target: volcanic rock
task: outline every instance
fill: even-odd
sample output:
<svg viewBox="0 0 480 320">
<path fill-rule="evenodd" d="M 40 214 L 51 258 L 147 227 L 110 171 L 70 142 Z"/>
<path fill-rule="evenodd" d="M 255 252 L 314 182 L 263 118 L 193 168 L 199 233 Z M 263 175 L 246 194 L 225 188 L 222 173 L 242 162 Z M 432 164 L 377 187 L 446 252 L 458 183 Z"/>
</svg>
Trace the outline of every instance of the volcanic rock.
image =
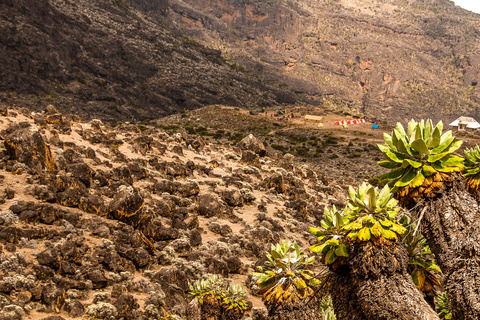
<svg viewBox="0 0 480 320">
<path fill-rule="evenodd" d="M 263 158 L 266 154 L 266 149 L 263 143 L 257 138 L 251 134 L 250 134 L 240 141 L 237 145 L 242 151 L 248 150 L 253 152 L 259 156 Z"/>
<path fill-rule="evenodd" d="M 39 172 L 45 171 L 52 171 L 56 169 L 56 165 L 49 147 L 36 127 L 20 124 L 20 125 L 9 128 L 6 133 L 4 140 L 4 143 L 11 160 L 16 160 Z"/>
</svg>

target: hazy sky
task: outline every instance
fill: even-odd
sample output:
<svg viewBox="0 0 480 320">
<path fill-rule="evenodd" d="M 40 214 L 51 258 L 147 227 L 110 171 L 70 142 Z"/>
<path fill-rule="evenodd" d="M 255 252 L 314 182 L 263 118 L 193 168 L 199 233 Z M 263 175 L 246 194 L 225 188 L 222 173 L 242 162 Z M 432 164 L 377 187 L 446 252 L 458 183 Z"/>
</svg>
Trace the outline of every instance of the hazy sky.
<svg viewBox="0 0 480 320">
<path fill-rule="evenodd" d="M 480 1 L 478 0 L 453 0 L 456 5 L 471 11 L 478 13 L 480 13 Z"/>
</svg>

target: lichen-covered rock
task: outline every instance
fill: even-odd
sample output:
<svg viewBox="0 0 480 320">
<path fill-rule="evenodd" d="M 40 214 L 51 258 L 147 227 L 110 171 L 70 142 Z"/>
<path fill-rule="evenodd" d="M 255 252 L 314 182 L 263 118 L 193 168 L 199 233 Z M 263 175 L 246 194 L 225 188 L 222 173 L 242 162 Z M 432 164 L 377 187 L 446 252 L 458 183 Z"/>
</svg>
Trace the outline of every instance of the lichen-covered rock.
<svg viewBox="0 0 480 320">
<path fill-rule="evenodd" d="M 80 200 L 85 193 L 85 189 L 78 187 L 70 187 L 68 188 L 62 192 L 57 193 L 56 199 L 58 203 L 64 206 L 69 207 L 76 207 L 80 204 Z"/>
<path fill-rule="evenodd" d="M 205 145 L 206 144 L 204 140 L 200 137 L 196 137 L 195 139 L 189 139 L 186 141 L 187 145 L 191 146 L 193 149 L 197 150 L 197 151 L 202 149 Z"/>
<path fill-rule="evenodd" d="M 144 200 L 142 196 L 140 196 L 138 192 L 131 187 L 121 186 L 113 199 L 109 205 L 110 215 L 114 218 L 120 220 L 126 220 L 140 213 L 144 206 Z"/>
<path fill-rule="evenodd" d="M 117 181 L 124 181 L 131 185 L 133 184 L 133 180 L 132 173 L 130 169 L 127 165 L 123 165 L 119 167 L 118 167 L 113 170 L 113 173 L 112 178 Z"/>
<path fill-rule="evenodd" d="M 260 167 L 261 165 L 259 157 L 255 152 L 248 150 L 242 150 L 242 154 L 241 161 L 243 164 L 246 164 L 255 166 Z"/>
<path fill-rule="evenodd" d="M 118 298 L 113 304 L 116 309 L 117 309 L 118 315 L 116 315 L 120 318 L 122 318 L 125 320 L 131 320 L 135 318 L 134 315 L 134 311 L 139 308 L 139 305 L 136 298 L 131 294 L 127 293 L 122 293 Z"/>
<path fill-rule="evenodd" d="M 166 192 L 172 194 L 176 194 L 179 196 L 185 197 L 194 196 L 198 194 L 200 190 L 198 183 L 195 181 L 191 180 L 184 183 L 177 181 L 171 181 L 166 179 L 162 179 L 155 182 L 154 188 L 157 193 L 162 193 Z"/>
<path fill-rule="evenodd" d="M 0 312 L 0 319 L 3 320 L 21 320 L 25 316 L 25 312 L 20 306 L 14 305 L 6 305 Z"/>
<path fill-rule="evenodd" d="M 88 270 L 84 275 L 85 279 L 86 279 L 90 280 L 93 284 L 93 288 L 96 289 L 105 288 L 108 284 L 108 280 L 105 276 L 103 271 L 99 268 L 93 268 L 95 269 Z"/>
<path fill-rule="evenodd" d="M 49 202 L 53 200 L 54 202 L 56 199 L 56 194 L 46 185 L 34 184 L 30 184 L 32 185 L 27 185 L 24 190 L 25 194 L 34 196 L 37 199 L 43 201 L 47 201 Z"/>
<path fill-rule="evenodd" d="M 219 274 L 225 277 L 228 276 L 228 272 L 229 274 L 227 263 L 219 259 L 212 257 L 208 257 L 204 259 L 204 264 L 207 269 L 209 273 L 215 274 Z"/>
<path fill-rule="evenodd" d="M 43 286 L 41 299 L 44 304 L 49 307 L 52 311 L 59 312 L 62 307 L 64 303 L 64 291 L 55 284 L 51 282 Z"/>
<path fill-rule="evenodd" d="M 0 213 L 0 221 L 4 221 L 2 222 L 8 224 L 13 224 L 18 223 L 19 219 L 19 217 L 13 213 L 14 212 L 10 210 L 6 210 L 1 212 Z"/>
<path fill-rule="evenodd" d="M 111 299 L 111 297 L 109 293 L 103 292 L 98 292 L 100 293 L 95 293 L 93 297 L 93 303 L 96 304 L 99 302 L 101 302 L 110 303 Z"/>
<path fill-rule="evenodd" d="M 153 138 L 150 136 L 143 135 L 136 138 L 135 138 L 134 142 L 134 146 L 135 150 L 143 155 L 146 155 L 147 151 L 150 151 L 153 142 Z"/>
<path fill-rule="evenodd" d="M 233 256 L 226 259 L 225 260 L 226 264 L 227 263 L 228 272 L 231 273 L 240 273 L 241 269 L 245 266 L 244 265 L 238 256 Z"/>
<path fill-rule="evenodd" d="M 67 301 L 66 302 L 64 308 L 65 311 L 72 317 L 78 317 L 84 314 L 85 310 L 84 306 L 83 305 L 79 300 L 75 299 Z"/>
<path fill-rule="evenodd" d="M 17 126 L 12 127 L 7 130 L 4 141 L 5 146 L 9 155 L 11 160 L 16 160 L 26 165 L 30 168 L 38 172 L 47 171 L 52 171 L 56 169 L 56 165 L 49 147 L 36 127 L 21 123 Z"/>
<path fill-rule="evenodd" d="M 100 196 L 92 194 L 88 194 L 80 198 L 78 205 L 79 208 L 85 212 L 95 214 L 101 216 L 106 216 L 107 210 L 106 206 L 105 205 L 105 201 Z"/>
<path fill-rule="evenodd" d="M 94 318 L 108 320 L 113 320 L 117 319 L 118 312 L 116 308 L 116 307 L 109 303 L 103 302 L 98 302 L 98 303 L 91 305 L 87 307 L 86 314 Z"/>
<path fill-rule="evenodd" d="M 86 187 L 90 187 L 94 174 L 94 172 L 88 164 L 84 163 L 74 163 L 67 166 L 67 172 L 71 173 L 72 176 L 82 182 Z"/>
</svg>

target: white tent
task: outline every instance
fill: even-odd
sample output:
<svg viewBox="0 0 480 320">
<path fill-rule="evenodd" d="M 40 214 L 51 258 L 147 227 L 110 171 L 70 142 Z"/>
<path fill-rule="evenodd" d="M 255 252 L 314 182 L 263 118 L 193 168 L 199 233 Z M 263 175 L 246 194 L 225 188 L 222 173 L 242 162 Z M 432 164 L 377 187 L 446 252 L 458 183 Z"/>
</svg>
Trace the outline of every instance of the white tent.
<svg viewBox="0 0 480 320">
<path fill-rule="evenodd" d="M 474 118 L 461 116 L 457 119 L 448 125 L 451 127 L 458 127 L 458 130 L 464 130 L 469 129 L 474 130 L 480 128 L 480 123 L 477 122 Z"/>
</svg>

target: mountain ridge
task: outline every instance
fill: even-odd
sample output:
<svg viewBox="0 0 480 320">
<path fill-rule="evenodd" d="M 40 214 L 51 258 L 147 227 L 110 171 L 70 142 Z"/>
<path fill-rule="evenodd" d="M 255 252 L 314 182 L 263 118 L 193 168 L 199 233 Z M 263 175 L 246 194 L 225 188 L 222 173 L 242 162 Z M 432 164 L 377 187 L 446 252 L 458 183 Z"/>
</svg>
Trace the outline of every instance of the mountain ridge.
<svg viewBox="0 0 480 320">
<path fill-rule="evenodd" d="M 55 104 L 62 112 L 79 114 L 83 118 L 97 117 L 108 121 L 137 120 L 156 117 L 215 103 L 250 106 L 275 104 L 283 99 L 293 101 L 289 92 L 266 85 L 237 66 L 226 62 L 219 51 L 211 49 L 173 30 L 169 30 L 164 26 L 165 2 L 130 2 L 105 0 L 93 3 L 86 1 L 69 2 L 44 0 L 31 7 L 27 1 L 3 1 L 0 8 L 1 19 L 6 27 L 0 38 L 2 61 L 0 88 L 2 101 L 7 104 L 15 103 L 39 111 L 49 103 Z M 132 3 L 139 4 L 140 9 L 133 9 Z M 149 10 L 155 10 L 153 16 Z"/>
<path fill-rule="evenodd" d="M 309 1 L 283 2 L 249 1 L 245 5 L 229 1 L 218 3 L 207 1 L 188 1 L 172 0 L 171 4 L 186 3 L 222 20 L 228 27 L 224 31 L 208 29 L 211 24 L 199 28 L 195 23 L 189 24 L 177 19 L 177 23 L 189 34 L 203 39 L 207 43 L 220 42 L 219 48 L 228 55 L 244 61 L 246 55 L 264 64 L 264 69 L 277 69 L 277 77 L 295 89 L 291 79 L 301 79 L 307 82 L 305 93 L 321 96 L 320 100 L 326 108 L 333 105 L 334 109 L 350 113 L 363 113 L 370 117 L 374 115 L 399 120 L 409 117 L 431 116 L 450 119 L 458 115 L 458 109 L 472 116 L 478 116 L 478 92 L 474 88 L 478 82 L 479 58 L 477 49 L 479 45 L 478 29 L 479 15 L 458 8 L 448 1 L 338 1 L 316 2 Z M 294 31 L 284 25 L 272 31 L 267 27 L 275 25 L 278 8 L 289 11 L 293 20 L 298 20 L 302 23 L 292 23 Z M 248 44 L 238 45 L 241 40 Z M 237 42 L 228 37 L 237 37 Z M 335 99 L 324 99 L 332 95 Z M 262 23 L 268 26 L 264 29 Z"/>
<path fill-rule="evenodd" d="M 149 119 L 212 104 L 220 104 L 252 108 L 283 104 L 310 103 L 332 111 L 387 120 L 427 117 L 450 120 L 460 115 L 479 117 L 480 94 L 477 87 L 480 76 L 480 16 L 455 6 L 449 1 L 308 1 L 246 1 L 241 3 L 230 0 L 219 2 L 196 0 L 145 1 L 141 0 L 103 0 L 95 3 L 43 0 L 30 7 L 27 2 L 7 0 L 0 5 L 0 19 L 5 27 L 0 37 L 0 52 L 4 58 L 0 76 L 0 101 L 8 105 L 17 104 L 39 111 L 50 102 L 66 113 L 76 112 L 83 118 L 97 117 L 109 121 Z"/>
</svg>

